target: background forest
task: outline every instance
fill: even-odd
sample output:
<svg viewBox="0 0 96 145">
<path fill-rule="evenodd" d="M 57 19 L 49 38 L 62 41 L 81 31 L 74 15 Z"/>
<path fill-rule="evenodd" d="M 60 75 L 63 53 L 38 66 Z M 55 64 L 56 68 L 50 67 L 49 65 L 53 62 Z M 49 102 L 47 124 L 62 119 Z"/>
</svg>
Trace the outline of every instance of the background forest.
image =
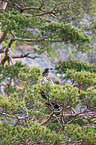
<svg viewBox="0 0 96 145">
<path fill-rule="evenodd" d="M 0 144 L 2 145 L 6 144 L 11 145 L 45 145 L 49 144 L 56 145 L 96 145 L 96 68 L 95 64 L 79 61 L 76 56 L 82 53 L 89 57 L 93 52 L 95 55 L 96 47 L 95 49 L 96 37 L 96 0 L 51 0 L 5 0 L 0 2 Z M 48 75 L 50 67 L 47 71 L 42 73 L 42 68 L 37 67 L 34 63 L 32 68 L 18 60 L 22 58 L 34 60 L 39 57 L 43 57 L 44 54 L 49 58 L 55 60 L 53 71 L 57 77 L 57 73 L 61 77 L 56 80 Z M 67 59 L 56 61 L 56 57 L 58 56 L 58 51 L 59 47 L 67 51 L 70 48 L 72 55 Z M 24 53 L 14 53 L 18 46 L 18 45 L 22 45 L 22 51 L 28 48 L 28 45 L 31 48 Z M 29 55 L 32 53 L 37 54 L 33 56 Z"/>
</svg>

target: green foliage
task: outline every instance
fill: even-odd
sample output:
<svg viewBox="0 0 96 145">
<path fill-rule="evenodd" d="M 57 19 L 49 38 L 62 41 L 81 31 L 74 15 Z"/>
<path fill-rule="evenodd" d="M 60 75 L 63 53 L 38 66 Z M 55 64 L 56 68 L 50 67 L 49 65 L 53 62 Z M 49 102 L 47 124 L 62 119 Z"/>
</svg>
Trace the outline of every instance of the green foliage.
<svg viewBox="0 0 96 145">
<path fill-rule="evenodd" d="M 63 73 L 61 72 L 65 73 L 67 69 L 76 69 L 74 70 L 79 71 L 83 70 L 91 72 L 96 73 L 96 66 L 91 64 L 92 65 L 85 63 L 87 62 L 81 62 L 76 60 L 70 59 L 63 61 L 59 63 L 56 67 L 56 70 L 58 70 L 58 73 Z"/>
<path fill-rule="evenodd" d="M 68 138 L 72 137 L 73 141 L 70 140 L 70 143 L 74 143 L 72 142 L 76 143 L 77 142 L 78 144 L 78 139 L 81 140 L 83 140 L 82 144 L 94 144 L 96 141 L 96 137 L 95 139 L 96 134 L 96 130 L 92 127 L 91 128 L 88 124 L 87 126 L 83 128 L 78 125 L 74 125 L 72 124 L 67 126 L 66 125 L 64 132 L 64 133 L 66 136 L 66 138 Z"/>
<path fill-rule="evenodd" d="M 7 28 L 10 30 L 8 31 L 14 31 L 14 34 L 18 37 L 24 38 L 24 35 L 26 39 L 26 37 L 29 37 L 30 39 L 30 36 L 33 37 L 35 36 L 33 32 L 34 31 L 31 31 L 26 32 L 26 29 L 30 28 L 34 30 L 34 28 L 36 28 L 35 26 L 40 24 L 41 23 L 40 19 L 38 22 L 38 19 L 35 17 L 32 18 L 24 16 L 23 14 L 19 14 L 18 11 L 14 11 L 14 10 L 9 13 L 6 12 L 0 13 L 0 17 L 2 24 L 4 27 L 2 27 L 2 31 L 3 30 Z M 29 32 L 29 34 L 27 33 Z M 24 34 L 25 32 L 25 35 Z"/>
<path fill-rule="evenodd" d="M 30 43 L 30 41 L 35 53 L 41 54 L 45 52 L 48 56 L 52 56 L 57 54 L 57 47 L 66 48 L 67 43 L 72 48 L 76 48 L 72 50 L 74 51 L 87 52 L 93 49 L 92 42 L 95 41 L 95 36 L 90 35 L 89 31 L 93 33 L 95 32 L 96 24 L 94 19 L 96 15 L 96 0 L 73 0 L 68 1 L 64 0 L 53 0 L 49 1 L 33 0 L 32 1 L 28 0 L 18 1 L 20 0 L 9 0 L 6 9 L 0 12 L 0 21 L 2 25 L 1 32 L 2 30 L 3 37 L 1 37 L 2 44 L 5 48 L 4 54 L 2 59 L 5 60 L 4 65 L 0 65 L 0 133 L 0 144 L 14 144 L 18 145 L 27 144 L 25 145 L 42 144 L 46 145 L 49 144 L 80 144 L 85 145 L 89 144 L 91 145 L 96 144 L 96 102 L 96 68 L 94 65 L 90 65 L 72 59 L 61 62 L 56 66 L 57 73 L 63 75 L 65 72 L 65 77 L 63 77 L 63 81 L 62 85 L 56 85 L 52 86 L 49 82 L 45 83 L 44 85 L 40 84 L 41 74 L 40 68 L 33 66 L 35 67 L 30 68 L 26 65 L 19 62 L 13 65 L 6 65 L 6 60 L 5 59 L 10 57 L 9 53 L 10 49 L 13 50 L 17 41 L 22 41 Z M 70 84 L 66 83 L 66 80 L 70 80 Z M 15 42 L 11 45 L 13 41 L 9 41 L 11 38 Z"/>
<path fill-rule="evenodd" d="M 9 95 L 11 93 L 19 92 L 21 90 L 22 92 L 24 88 L 32 86 L 34 84 L 38 83 L 38 80 L 39 82 L 41 76 L 41 72 L 40 68 L 36 67 L 30 68 L 25 64 L 23 64 L 20 62 L 16 62 L 16 64 L 14 65 L 9 66 L 7 65 L 4 66 L 0 65 L 0 70 L 2 74 L 1 79 L 0 77 L 0 81 L 4 81 L 3 82 L 4 89 L 7 95 Z"/>
<path fill-rule="evenodd" d="M 87 89 L 86 91 L 80 90 L 80 94 L 85 98 L 86 98 L 86 103 L 90 108 L 90 106 L 94 106 L 95 108 L 96 100 L 96 87 L 94 86 L 95 87 L 92 86 L 88 88 Z"/>
<path fill-rule="evenodd" d="M 93 85 L 93 87 L 96 83 L 96 73 L 87 72 L 87 71 L 76 72 L 76 70 L 74 70 L 70 69 L 72 70 L 67 70 L 66 73 L 66 77 L 67 77 L 74 80 L 75 81 L 77 81 L 79 83 L 84 83 L 82 84 L 87 85 L 87 87 L 91 85 Z"/>
<path fill-rule="evenodd" d="M 51 38 L 56 39 L 58 39 L 59 37 L 60 41 L 69 42 L 70 42 L 76 45 L 77 46 L 77 50 L 84 52 L 86 50 L 92 49 L 92 47 L 88 44 L 87 43 L 90 43 L 91 42 L 91 38 L 86 34 L 85 34 L 83 30 L 80 30 L 75 27 L 71 27 L 73 26 L 69 23 L 67 24 L 61 23 L 51 23 L 46 25 L 42 27 L 41 26 L 41 30 L 45 31 L 45 33 L 42 32 L 42 34 L 47 35 L 48 33 L 49 37 L 51 34 Z M 84 44 L 86 43 L 86 45 Z"/>
<path fill-rule="evenodd" d="M 92 144 L 93 142 L 93 145 L 96 141 L 96 137 L 94 136 L 96 136 L 96 132 L 95 128 L 88 125 L 89 126 L 87 126 L 84 128 L 79 127 L 75 129 L 77 130 L 74 130 L 74 133 L 76 136 L 77 137 L 81 140 L 83 140 L 83 143 L 87 144 L 86 143 Z"/>
<path fill-rule="evenodd" d="M 0 95 L 0 101 L 1 99 L 0 103 L 0 107 L 2 107 L 2 111 L 6 112 L 7 113 L 13 114 L 17 113 L 19 109 L 23 109 L 24 107 L 24 103 L 22 102 L 18 99 L 16 99 L 12 97 L 9 98 L 5 96 Z"/>
<path fill-rule="evenodd" d="M 62 62 L 61 62 L 57 65 L 56 65 L 55 69 L 57 69 L 57 73 L 65 73 L 66 75 L 66 76 L 62 78 L 64 79 L 70 79 L 74 85 L 74 83 L 75 83 L 79 84 L 77 85 L 79 88 L 79 90 L 81 86 L 83 90 L 84 89 L 85 89 L 91 86 L 92 86 L 96 85 L 96 66 L 94 65 L 90 65 L 85 62 L 82 62 L 75 60 L 70 59 Z"/>
<path fill-rule="evenodd" d="M 0 81 L 6 78 L 11 77 L 9 78 L 14 78 L 14 76 L 17 77 L 20 71 L 20 67 L 22 71 L 29 71 L 25 69 L 28 69 L 24 67 L 26 67 L 26 64 L 22 64 L 21 62 L 16 62 L 16 64 L 14 65 L 8 66 L 10 65 L 4 65 L 6 66 L 0 65 L 0 71 L 2 75 L 0 79 Z"/>
<path fill-rule="evenodd" d="M 28 85 L 29 83 L 29 86 L 36 83 L 40 80 L 41 72 L 41 71 L 38 67 L 34 67 L 32 68 L 28 68 L 27 72 L 27 74 L 25 70 L 25 72 L 21 70 L 19 74 L 19 78 L 21 82 L 22 80 L 22 82 L 27 84 Z"/>
<path fill-rule="evenodd" d="M 7 6 L 7 7 L 3 13 L 0 13 L 0 18 L 2 25 L 2 29 L 3 33 L 7 28 L 9 32 L 8 38 L 9 36 L 10 38 L 10 32 L 13 32 L 16 37 L 21 39 L 25 38 L 27 42 L 29 38 L 30 39 L 35 39 L 34 44 L 32 43 L 33 46 L 38 44 L 38 47 L 40 47 L 40 51 L 36 51 L 40 54 L 41 54 L 46 51 L 48 55 L 52 55 L 53 50 L 53 48 L 51 53 L 50 54 L 51 48 L 50 50 L 52 42 L 60 42 L 58 41 L 65 42 L 69 42 L 76 46 L 76 50 L 84 52 L 89 51 L 93 48 L 91 44 L 92 40 L 92 36 L 86 34 L 84 30 L 80 29 L 77 27 L 85 29 L 87 28 L 93 31 L 95 27 L 94 18 L 96 8 L 96 4 L 95 0 L 91 0 L 91 1 L 87 0 L 86 3 L 84 0 L 78 1 L 80 0 L 76 1 L 73 2 L 73 0 L 69 1 L 61 0 L 59 1 L 55 0 L 57 1 L 52 0 L 51 2 L 47 1 L 44 1 L 44 3 L 43 7 L 39 9 L 41 5 L 41 1 L 32 1 L 28 0 L 28 1 L 24 0 L 19 2 L 18 0 L 16 2 L 13 0 L 12 1 L 11 0 Z M 81 25 L 82 20 L 86 19 L 86 13 L 92 16 L 89 19 L 90 23 L 86 24 L 85 23 Z M 38 42 L 38 38 L 41 38 L 45 36 L 50 39 L 39 41 Z M 22 8 L 26 8 L 32 6 L 34 7 L 31 9 L 26 10 L 22 13 Z M 20 5 L 21 9 L 17 8 L 14 3 L 16 3 Z M 58 9 L 58 12 L 54 12 L 55 8 Z M 50 13 L 45 13 L 48 12 Z"/>
<path fill-rule="evenodd" d="M 39 84 L 39 80 L 41 76 L 41 71 L 38 67 L 34 67 L 30 68 L 24 64 L 19 62 L 14 65 L 10 66 L 6 65 L 4 66 L 0 66 L 1 72 L 2 73 L 1 77 L 1 81 L 6 81 L 6 79 L 10 78 L 13 80 L 12 85 L 9 80 L 9 87 L 4 89 L 5 96 L 0 94 L 0 101 L 1 99 L 0 106 L 1 111 L 0 122 L 0 132 L 1 130 L 0 141 L 4 144 L 25 144 L 23 143 L 30 144 L 52 144 L 56 142 L 62 144 L 71 143 L 69 144 L 77 143 L 80 141 L 84 144 L 91 143 L 89 144 L 95 143 L 94 137 L 96 134 L 95 127 L 94 129 L 95 123 L 94 112 L 95 112 L 94 108 L 96 103 L 96 87 L 90 83 L 90 87 L 87 86 L 85 90 L 83 90 L 71 84 L 59 85 L 55 85 L 53 86 L 48 82 L 43 85 Z M 71 78 L 76 78 L 80 72 L 80 71 L 67 70 L 71 75 L 74 74 Z M 78 84 L 80 76 L 82 79 L 82 83 L 85 83 L 84 72 L 86 71 L 82 71 L 82 76 L 81 73 L 78 79 Z M 88 73 L 90 76 L 87 83 L 91 81 L 91 76 L 95 75 L 94 68 L 93 71 Z M 81 106 L 81 110 L 74 112 L 74 110 L 78 104 Z M 49 99 L 44 99 L 41 94 L 43 90 Z M 83 109 L 84 105 L 88 106 L 88 110 Z M 15 86 L 14 87 L 13 93 L 11 86 Z M 88 113 L 89 109 L 93 114 Z M 56 105 L 60 107 L 59 107 L 53 109 Z M 52 111 L 53 113 L 55 115 L 52 115 Z M 63 130 L 62 125 L 64 128 Z"/>
<path fill-rule="evenodd" d="M 55 141 L 54 140 L 59 138 L 56 134 L 55 132 L 51 132 L 48 128 L 38 125 L 40 124 L 34 123 L 30 123 L 31 127 L 30 125 L 30 128 L 25 128 L 22 126 L 13 127 L 13 126 L 9 124 L 4 122 L 0 122 L 0 129 L 1 131 L 0 140 L 2 144 L 2 145 L 5 144 L 26 144 L 24 143 L 29 144 L 35 144 L 33 143 L 40 144 L 46 144 L 46 142 L 51 144 Z"/>
<path fill-rule="evenodd" d="M 72 25 L 69 23 L 70 24 L 58 23 L 51 23 L 48 25 L 46 25 L 42 27 L 42 30 L 46 30 L 50 32 L 54 32 L 55 34 L 52 36 L 56 36 L 54 37 L 58 36 L 56 34 L 57 34 L 60 36 L 58 37 L 64 40 L 65 38 L 65 41 L 71 41 L 72 43 L 76 43 L 77 41 L 77 43 L 81 41 L 82 42 L 90 42 L 90 37 L 87 37 L 89 36 L 85 34 L 83 30 L 80 30 L 74 27 L 72 29 Z"/>
<path fill-rule="evenodd" d="M 67 107 L 69 105 L 67 104 L 73 105 L 73 102 L 75 107 L 77 103 L 78 105 L 79 101 L 78 96 L 79 96 L 78 89 L 74 87 L 71 85 L 67 84 L 62 87 L 58 85 L 52 86 L 48 83 L 47 82 L 44 86 L 40 85 L 36 85 L 33 87 L 27 90 L 26 89 L 25 102 L 28 103 L 27 107 L 31 109 L 32 109 L 32 106 L 34 106 L 35 102 L 38 106 L 39 104 L 42 105 L 42 104 L 44 101 L 45 100 L 42 100 L 40 93 L 40 90 L 44 90 L 50 98 L 51 100 L 55 100 L 55 101 L 60 103 L 60 105 L 61 103 L 63 107 Z M 43 102 L 40 104 L 40 101 L 43 101 Z M 38 101 L 39 99 L 39 102 Z"/>
<path fill-rule="evenodd" d="M 71 138 L 69 137 L 73 137 L 73 141 L 70 140 L 69 142 L 72 143 L 80 142 L 78 140 L 78 139 L 83 141 L 83 145 L 84 144 L 88 143 L 91 144 L 96 142 L 96 137 L 95 139 L 96 134 L 96 130 L 92 127 L 89 126 L 89 125 L 84 128 L 82 128 L 78 125 L 69 125 L 65 128 L 64 132 L 58 134 L 58 136 L 55 132 L 51 132 L 48 128 L 38 125 L 40 124 L 34 123 L 30 123 L 31 127 L 29 128 L 25 128 L 22 126 L 13 127 L 13 126 L 7 123 L 0 121 L 0 130 L 2 131 L 0 136 L 0 140 L 2 144 L 11 144 L 9 143 L 16 144 L 24 144 L 24 143 L 28 144 L 37 143 L 41 144 L 43 143 L 45 145 L 46 143 L 51 144 L 53 144 L 55 139 L 59 140 L 60 144 L 63 144 L 68 143 L 67 140 Z M 45 140 L 42 140 L 43 139 Z"/>
</svg>

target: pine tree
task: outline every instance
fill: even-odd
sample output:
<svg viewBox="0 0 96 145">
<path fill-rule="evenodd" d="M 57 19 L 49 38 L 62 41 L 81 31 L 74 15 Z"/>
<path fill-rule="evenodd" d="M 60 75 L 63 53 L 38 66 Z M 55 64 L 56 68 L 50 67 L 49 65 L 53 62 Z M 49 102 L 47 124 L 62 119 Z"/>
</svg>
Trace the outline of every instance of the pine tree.
<svg viewBox="0 0 96 145">
<path fill-rule="evenodd" d="M 55 68 L 57 72 L 61 74 L 63 82 L 63 85 L 56 85 L 52 86 L 48 81 L 44 85 L 40 84 L 40 80 L 42 76 L 40 68 L 35 66 L 31 68 L 21 62 L 17 62 L 13 65 L 13 59 L 18 58 L 28 57 L 30 53 L 23 55 L 12 55 L 11 51 L 15 46 L 19 42 L 25 42 L 33 46 L 34 46 L 34 52 L 41 54 L 46 51 L 49 57 L 56 50 L 51 47 L 53 43 L 63 45 L 70 44 L 73 49 L 78 52 L 82 52 L 89 53 L 93 48 L 93 43 L 96 36 L 95 32 L 96 26 L 95 20 L 96 12 L 96 1 L 94 0 L 88 1 L 90 0 L 72 0 L 68 1 L 62 0 L 50 0 L 52 1 L 42 0 L 35 1 L 25 0 L 21 1 L 17 0 L 7 0 L 1 1 L 0 12 L 1 33 L 0 44 L 2 44 L 0 49 L 0 53 L 2 54 L 1 60 L 0 71 L 0 89 L 1 87 L 0 98 L 0 144 L 13 144 L 20 145 L 24 144 L 28 145 L 39 144 L 45 144 L 43 145 L 52 144 L 54 145 L 59 144 L 96 144 L 96 66 L 81 62 L 75 59 L 69 59 L 58 63 Z M 84 23 L 84 20 L 88 18 L 87 23 Z M 70 84 L 65 82 L 70 79 Z M 35 45 L 38 46 L 38 49 L 35 48 Z M 66 74 L 64 78 L 62 74 Z"/>
</svg>

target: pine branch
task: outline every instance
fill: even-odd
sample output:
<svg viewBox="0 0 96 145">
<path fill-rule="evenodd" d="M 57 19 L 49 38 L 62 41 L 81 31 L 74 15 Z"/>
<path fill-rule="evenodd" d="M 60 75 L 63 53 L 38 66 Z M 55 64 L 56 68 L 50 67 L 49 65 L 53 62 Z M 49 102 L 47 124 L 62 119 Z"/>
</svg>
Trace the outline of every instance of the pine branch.
<svg viewBox="0 0 96 145">
<path fill-rule="evenodd" d="M 14 5 L 19 9 L 21 13 L 25 11 L 32 10 L 40 10 L 44 12 L 45 10 L 42 9 L 43 5 L 44 7 L 44 0 L 42 0 L 41 3 L 40 7 L 30 6 L 32 7 L 26 7 L 22 8 L 21 6 L 16 3 L 13 3 L 13 5 Z"/>
<path fill-rule="evenodd" d="M 6 61 L 10 61 L 11 59 L 11 57 L 9 53 L 10 49 L 12 45 L 15 40 L 16 39 L 11 39 L 10 42 L 9 42 L 7 47 L 5 51 L 5 55 L 3 59 L 1 60 L 1 64 L 4 65 Z"/>
<path fill-rule="evenodd" d="M 15 115 L 11 115 L 3 112 L 1 110 L 0 112 L 1 114 L 8 117 L 12 118 L 16 118 L 16 116 Z"/>
<path fill-rule="evenodd" d="M 47 120 L 41 123 L 41 125 L 45 125 L 46 124 L 50 121 L 54 114 L 54 112 L 53 110 Z"/>
<path fill-rule="evenodd" d="M 26 118 L 29 116 L 21 117 L 16 116 L 18 115 L 12 115 L 5 113 L 1 111 L 0 112 L 1 114 L 8 117 L 12 118 L 16 118 L 17 119 L 17 123 L 16 121 L 15 126 L 20 122 L 21 119 L 23 121 L 24 119 L 27 125 L 28 128 L 29 126 L 29 125 Z"/>
<path fill-rule="evenodd" d="M 75 114 L 73 118 L 71 118 L 73 119 L 68 122 L 66 123 L 68 124 L 63 125 L 61 129 L 58 131 L 60 132 L 64 130 L 65 126 L 66 126 L 74 122 L 77 116 L 79 116 L 79 115 L 89 111 L 90 110 L 85 109 L 85 110 L 77 114 Z"/>
<path fill-rule="evenodd" d="M 8 29 L 8 28 L 3 32 L 3 34 L 0 39 L 0 45 L 6 38 L 9 30 Z"/>
<path fill-rule="evenodd" d="M 14 58 L 22 58 L 26 57 L 31 53 L 29 53 L 22 55 L 23 54 L 19 55 L 12 56 L 12 58 L 16 59 Z"/>
<path fill-rule="evenodd" d="M 24 57 L 32 59 L 39 58 L 40 58 L 40 56 L 36 56 L 32 57 L 28 55 L 31 53 L 27 53 L 27 54 L 22 55 L 24 54 L 19 55 L 11 56 L 13 59 L 20 58 L 26 58 Z"/>
<path fill-rule="evenodd" d="M 48 36 L 44 36 L 46 37 L 35 39 L 27 39 L 15 38 L 15 40 L 28 42 L 39 42 L 44 41 L 57 42 L 63 42 L 63 40 L 61 39 L 45 39 L 49 37 Z"/>
</svg>

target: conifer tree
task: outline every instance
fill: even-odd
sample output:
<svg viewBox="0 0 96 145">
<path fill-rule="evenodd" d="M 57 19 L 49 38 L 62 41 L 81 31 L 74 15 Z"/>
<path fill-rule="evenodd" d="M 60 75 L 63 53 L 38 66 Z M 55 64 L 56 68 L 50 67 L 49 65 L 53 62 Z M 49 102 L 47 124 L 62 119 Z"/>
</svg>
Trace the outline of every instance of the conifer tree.
<svg viewBox="0 0 96 145">
<path fill-rule="evenodd" d="M 21 0 L 23 1 L 15 0 L 5 0 L 0 2 L 0 24 L 1 28 L 0 47 L 0 52 L 2 55 L 0 65 L 0 134 L 0 144 L 11 144 L 20 145 L 24 144 L 28 145 L 39 144 L 43 145 L 51 144 L 55 145 L 62 144 L 80 144 L 84 144 L 96 145 L 96 66 L 79 61 L 75 59 L 69 59 L 58 63 L 55 68 L 57 72 L 61 74 L 63 82 L 62 85 L 56 85 L 52 86 L 48 81 L 44 85 L 40 84 L 40 80 L 42 76 L 40 68 L 35 66 L 31 68 L 21 62 L 17 62 L 13 65 L 13 59 L 18 58 L 28 57 L 30 53 L 23 55 L 19 55 L 11 54 L 11 51 L 16 44 L 20 42 L 25 42 L 33 46 L 34 48 L 34 52 L 38 53 L 39 55 L 46 51 L 49 57 L 56 50 L 51 47 L 53 43 L 64 45 L 69 43 L 74 51 L 88 53 L 93 49 L 93 43 L 96 37 L 95 30 L 96 32 L 96 24 L 95 20 L 96 14 L 96 0 L 72 0 L 68 1 L 64 0 L 49 0 L 51 1 L 43 0 Z M 66 82 L 70 79 L 70 84 Z M 84 20 L 87 20 L 86 24 Z"/>
</svg>

